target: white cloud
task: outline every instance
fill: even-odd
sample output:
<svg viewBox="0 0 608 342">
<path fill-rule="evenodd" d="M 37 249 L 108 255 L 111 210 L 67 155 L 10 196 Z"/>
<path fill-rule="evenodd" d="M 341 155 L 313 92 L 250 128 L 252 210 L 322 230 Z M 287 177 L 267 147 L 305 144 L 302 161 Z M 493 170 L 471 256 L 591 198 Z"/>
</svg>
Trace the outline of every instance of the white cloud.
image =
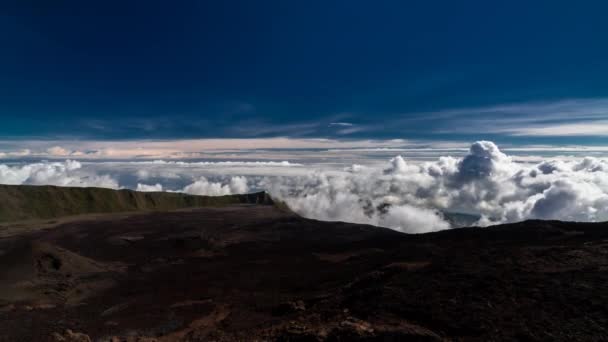
<svg viewBox="0 0 608 342">
<path fill-rule="evenodd" d="M 272 161 L 229 161 L 207 162 L 195 162 L 175 161 L 156 160 L 152 161 L 142 161 L 132 162 L 133 164 L 137 164 L 168 165 L 191 166 L 219 166 L 223 167 L 226 166 L 230 167 L 235 166 L 244 166 L 249 167 L 266 166 L 283 167 L 287 167 L 302 166 L 302 164 L 294 163 L 287 161 L 282 161 L 278 162 Z"/>
<path fill-rule="evenodd" d="M 500 132 L 508 133 L 515 136 L 603 136 L 608 135 L 608 121 L 604 120 L 597 120 L 595 121 L 589 121 L 582 123 L 550 124 L 525 127 L 512 128 L 508 129 L 500 130 Z"/>
<path fill-rule="evenodd" d="M 139 183 L 137 185 L 136 191 L 145 192 L 159 192 L 163 191 L 163 187 L 162 185 L 158 183 L 154 185 L 150 185 Z"/>
<path fill-rule="evenodd" d="M 491 142 L 481 141 L 472 144 L 469 152 L 464 158 L 442 157 L 438 161 L 412 165 L 400 156 L 394 158 L 384 167 L 352 168 L 341 174 L 328 175 L 322 172 L 312 173 L 306 177 L 278 177 L 265 179 L 261 185 L 274 195 L 284 200 L 297 212 L 305 216 L 314 218 L 376 224 L 409 232 L 423 232 L 447 228 L 447 224 L 437 211 L 474 213 L 483 216 L 479 223 L 483 225 L 518 221 L 531 218 L 588 221 L 607 220 L 608 214 L 608 161 L 589 157 L 582 160 L 562 160 L 544 161 L 537 164 L 523 164 L 515 162 Z"/>
<path fill-rule="evenodd" d="M 328 124 L 328 126 L 336 129 L 334 133 L 338 135 L 347 135 L 361 132 L 369 130 L 372 126 L 368 126 L 356 125 L 352 123 L 348 122 L 333 122 Z"/>
<path fill-rule="evenodd" d="M 315 138 L 305 139 L 278 137 L 276 138 L 220 139 L 149 140 L 111 141 L 94 141 L 90 140 L 78 141 L 59 140 L 55 141 L 30 140 L 26 142 L 22 141 L 3 141 L 0 157 L 15 156 L 20 152 L 17 148 L 27 147 L 28 155 L 39 157 L 57 158 L 71 156 L 76 156 L 81 159 L 159 159 L 163 158 L 174 159 L 213 158 L 217 151 L 225 151 L 250 152 L 256 150 L 283 149 L 300 150 L 342 148 L 365 148 L 400 147 L 408 142 L 400 139 L 384 140 L 344 140 Z M 348 130 L 354 127 L 343 127 Z"/>
<path fill-rule="evenodd" d="M 47 149 L 47 153 L 52 156 L 67 156 L 71 154 L 71 151 L 65 149 L 59 146 L 54 146 Z"/>
<path fill-rule="evenodd" d="M 0 164 L 0 183 L 17 185 L 21 184 L 42 185 L 72 186 L 77 187 L 94 187 L 119 188 L 118 181 L 107 175 L 98 175 L 94 173 L 81 171 L 82 165 L 79 161 L 67 160 L 63 162 L 45 162 L 11 166 L 4 164 Z"/>
<path fill-rule="evenodd" d="M 0 158 L 6 158 L 25 157 L 31 155 L 31 153 L 32 153 L 30 149 L 24 149 L 15 151 L 0 152 Z"/>
<path fill-rule="evenodd" d="M 606 118 L 608 114 L 608 98 L 599 98 L 595 99 L 569 99 L 557 101 L 543 102 L 514 103 L 484 107 L 466 108 L 446 110 L 415 115 L 410 119 L 404 119 L 401 123 L 405 123 L 409 120 L 420 120 L 421 115 L 432 120 L 442 120 L 445 124 L 436 132 L 449 133 L 477 133 L 481 132 L 519 136 L 604 136 L 608 131 L 608 122 Z"/>
<path fill-rule="evenodd" d="M 195 195 L 216 196 L 247 193 L 249 189 L 246 178 L 237 176 L 231 178 L 228 184 L 223 184 L 220 182 L 210 182 L 206 177 L 201 177 L 193 183 L 185 187 L 180 191 L 182 192 Z"/>
<path fill-rule="evenodd" d="M 324 155 L 329 160 L 327 164 L 298 164 L 290 162 L 187 162 L 165 161 L 135 162 L 49 162 L 13 165 L 0 164 L 0 182 L 14 184 L 50 184 L 70 186 L 100 186 L 119 188 L 117 179 L 134 182 L 125 186 L 142 191 L 179 191 L 192 194 L 213 196 L 267 190 L 275 197 L 284 201 L 296 212 L 307 217 L 324 220 L 336 220 L 379 225 L 407 232 L 426 232 L 450 228 L 443 213 L 448 212 L 480 214 L 480 225 L 519 221 L 530 218 L 587 221 L 608 220 L 608 160 L 592 157 L 516 158 L 504 153 L 492 142 L 480 141 L 471 145 L 467 153 L 460 157 L 446 156 L 430 161 L 414 161 L 399 155 L 387 161 L 348 166 Z"/>
<path fill-rule="evenodd" d="M 146 180 L 150 178 L 150 171 L 146 169 L 139 169 L 141 170 L 137 170 L 136 175 L 137 179 L 140 180 Z M 139 184 L 138 185 L 139 187 Z"/>
</svg>

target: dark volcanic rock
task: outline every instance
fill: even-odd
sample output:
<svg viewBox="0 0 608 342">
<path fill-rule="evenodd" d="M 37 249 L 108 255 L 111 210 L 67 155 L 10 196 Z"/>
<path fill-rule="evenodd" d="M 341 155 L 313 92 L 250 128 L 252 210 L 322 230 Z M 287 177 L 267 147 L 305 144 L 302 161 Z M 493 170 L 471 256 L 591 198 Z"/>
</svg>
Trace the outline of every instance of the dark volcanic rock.
<svg viewBox="0 0 608 342">
<path fill-rule="evenodd" d="M 89 338 L 94 341 L 266 341 L 430 341 L 457 340 L 462 341 L 519 340 L 599 341 L 608 339 L 608 225 L 536 221 L 486 228 L 469 228 L 422 235 L 407 235 L 376 227 L 304 219 L 274 205 L 246 204 L 172 212 L 142 214 L 63 223 L 52 229 L 28 231 L 0 238 L 0 341 L 68 341 Z M 247 202 L 263 201 L 262 197 Z"/>
</svg>

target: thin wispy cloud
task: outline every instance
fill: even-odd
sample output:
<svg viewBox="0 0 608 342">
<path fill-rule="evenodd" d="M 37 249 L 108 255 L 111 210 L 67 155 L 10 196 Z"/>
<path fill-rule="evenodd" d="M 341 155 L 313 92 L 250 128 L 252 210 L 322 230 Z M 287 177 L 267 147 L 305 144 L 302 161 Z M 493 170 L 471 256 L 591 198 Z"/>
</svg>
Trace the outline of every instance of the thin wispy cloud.
<svg viewBox="0 0 608 342">
<path fill-rule="evenodd" d="M 550 102 L 534 102 L 459 109 L 425 113 L 426 117 L 430 120 L 441 120 L 443 123 L 434 133 L 448 133 L 463 134 L 484 132 L 494 134 L 512 136 L 601 136 L 608 133 L 608 99 L 573 99 Z"/>
<path fill-rule="evenodd" d="M 365 127 L 359 126 L 350 126 L 352 127 L 348 127 L 338 130 L 336 133 L 336 134 L 341 135 L 348 135 L 363 132 L 367 130 Z"/>
<path fill-rule="evenodd" d="M 604 136 L 608 135 L 608 120 L 600 120 L 596 121 L 589 121 L 582 123 L 558 124 L 540 125 L 529 127 L 523 127 L 500 130 L 497 132 L 502 132 L 516 136 Z"/>
<path fill-rule="evenodd" d="M 398 147 L 410 143 L 402 139 L 380 140 L 364 140 L 309 139 L 287 138 L 252 138 L 250 139 L 197 139 L 175 140 L 143 140 L 109 141 L 88 140 L 82 141 L 5 141 L 0 149 L 0 157 L 5 157 L 25 155 L 37 157 L 74 157 L 92 159 L 125 159 L 142 158 L 147 159 L 170 158 L 181 159 L 209 157 L 212 152 L 229 150 L 236 151 L 287 149 L 299 150 L 306 149 L 362 148 Z M 18 148 L 24 145 L 28 145 L 28 149 Z"/>
<path fill-rule="evenodd" d="M 328 125 L 330 126 L 347 127 L 353 126 L 354 125 L 353 123 L 345 122 L 333 122 Z"/>
</svg>

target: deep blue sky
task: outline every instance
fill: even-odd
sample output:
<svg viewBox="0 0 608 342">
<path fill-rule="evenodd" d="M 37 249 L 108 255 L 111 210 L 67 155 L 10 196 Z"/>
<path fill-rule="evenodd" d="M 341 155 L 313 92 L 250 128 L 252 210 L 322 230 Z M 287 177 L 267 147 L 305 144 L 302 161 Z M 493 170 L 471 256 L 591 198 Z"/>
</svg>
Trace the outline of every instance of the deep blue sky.
<svg viewBox="0 0 608 342">
<path fill-rule="evenodd" d="M 486 138 L 505 142 L 604 143 L 602 130 L 588 135 L 584 126 L 562 127 L 572 124 L 606 125 L 608 105 L 608 26 L 606 2 L 536 1 L 114 1 L 26 1 L 0 4 L 0 135 L 6 139 L 60 138 L 113 139 L 294 136 L 301 137 L 455 140 Z M 555 136 L 542 129 L 556 127 Z M 541 129 L 542 135 L 526 129 Z"/>
</svg>

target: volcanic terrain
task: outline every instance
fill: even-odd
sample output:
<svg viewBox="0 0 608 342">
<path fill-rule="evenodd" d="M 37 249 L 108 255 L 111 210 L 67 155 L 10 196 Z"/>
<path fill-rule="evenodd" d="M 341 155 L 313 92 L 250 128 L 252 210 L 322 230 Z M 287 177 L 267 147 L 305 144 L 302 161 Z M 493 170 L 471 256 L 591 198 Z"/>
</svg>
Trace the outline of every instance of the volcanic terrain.
<svg viewBox="0 0 608 342">
<path fill-rule="evenodd" d="M 0 341 L 437 341 L 562 340 L 600 341 L 608 339 L 608 228 L 606 224 L 535 221 L 485 228 L 465 228 L 412 236 L 384 228 L 337 222 L 323 222 L 302 218 L 262 193 L 196 202 L 179 200 L 180 205 L 103 207 L 90 206 L 69 213 L 82 215 L 65 220 L 56 209 L 36 213 L 25 196 L 4 213 L 27 221 L 5 221 L 0 228 Z M 121 203 L 141 202 L 125 192 Z M 95 198 L 80 192 L 75 198 L 95 202 Z M 96 200 L 111 201 L 114 195 L 105 195 Z M 160 203 L 152 194 L 146 201 Z M 53 202 L 67 194 L 54 195 Z"/>
</svg>

